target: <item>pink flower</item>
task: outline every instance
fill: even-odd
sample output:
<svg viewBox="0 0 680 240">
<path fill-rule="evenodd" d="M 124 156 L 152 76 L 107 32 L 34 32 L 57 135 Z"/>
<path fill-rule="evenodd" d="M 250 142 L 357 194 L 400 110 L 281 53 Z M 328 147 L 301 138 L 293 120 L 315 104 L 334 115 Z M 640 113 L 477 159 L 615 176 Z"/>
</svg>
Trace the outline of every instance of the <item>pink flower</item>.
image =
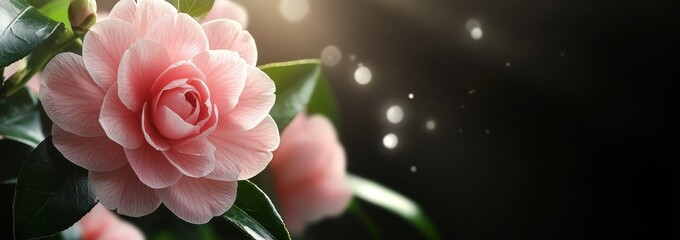
<svg viewBox="0 0 680 240">
<path fill-rule="evenodd" d="M 351 197 L 351 193 L 346 180 L 346 160 L 344 151 L 336 136 L 333 126 L 327 119 L 321 116 L 308 117 L 303 113 L 299 113 L 282 134 L 280 148 L 276 150 L 270 166 L 277 195 L 281 206 L 282 216 L 289 230 L 295 235 L 300 235 L 304 230 L 306 224 L 327 217 L 338 215 L 345 209 Z"/>
<path fill-rule="evenodd" d="M 98 204 L 77 223 L 79 227 L 81 235 L 81 239 L 86 240 L 143 240 L 144 237 L 140 230 L 133 225 L 122 220 L 101 205 L 102 204 Z"/>
<path fill-rule="evenodd" d="M 209 12 L 204 21 L 208 21 L 225 18 L 234 20 L 238 22 L 245 28 L 247 27 L 248 19 L 248 15 L 246 10 L 240 5 L 236 3 L 229 0 L 215 0 L 214 4 L 212 8 Z"/>
<path fill-rule="evenodd" d="M 279 143 L 277 125 L 268 114 L 275 101 L 273 80 L 256 67 L 257 54 L 255 43 L 251 35 L 236 22 L 223 19 L 200 24 L 188 15 L 179 12 L 170 4 L 161 0 L 123 0 L 115 5 L 107 19 L 92 26 L 83 41 L 83 57 L 67 52 L 58 55 L 44 68 L 40 95 L 47 113 L 54 123 L 52 131 L 54 145 L 73 163 L 89 170 L 90 186 L 104 207 L 129 216 L 142 216 L 151 213 L 162 203 L 180 218 L 192 223 L 206 223 L 214 216 L 221 215 L 233 205 L 236 195 L 237 180 L 247 179 L 257 174 L 266 167 Z"/>
</svg>

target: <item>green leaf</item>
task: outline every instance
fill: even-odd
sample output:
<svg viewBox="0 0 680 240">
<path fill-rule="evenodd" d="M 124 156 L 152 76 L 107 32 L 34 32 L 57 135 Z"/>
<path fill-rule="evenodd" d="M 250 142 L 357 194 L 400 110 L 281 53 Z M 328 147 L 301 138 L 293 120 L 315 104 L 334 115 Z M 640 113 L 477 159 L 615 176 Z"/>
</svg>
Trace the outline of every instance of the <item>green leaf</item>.
<svg viewBox="0 0 680 240">
<path fill-rule="evenodd" d="M 33 149 L 33 147 L 27 145 L 13 140 L 7 139 L 0 139 L 0 152 L 2 153 L 2 157 L 0 159 L 0 183 L 5 184 L 12 184 L 16 183 L 16 179 L 22 164 L 28 157 Z"/>
<path fill-rule="evenodd" d="M 52 138 L 48 136 L 32 153 L 23 166 L 18 176 L 14 204 L 14 231 L 16 239 L 25 239 L 45 237 L 61 232 L 71 226 L 91 210 L 98 201 L 89 188 L 87 171 L 69 162 L 53 145 Z"/>
<path fill-rule="evenodd" d="M 168 0 L 171 4 L 177 8 L 179 12 L 187 13 L 189 15 L 196 18 L 201 18 L 207 15 L 212 8 L 215 0 Z"/>
<path fill-rule="evenodd" d="M 0 100 L 0 136 L 24 143 L 30 146 L 35 147 L 45 138 L 43 134 L 40 119 L 40 108 L 38 105 L 38 101 L 28 88 L 24 87 L 19 91 L 4 100 Z"/>
<path fill-rule="evenodd" d="M 72 31 L 70 21 L 68 17 L 68 8 L 70 4 L 71 0 L 52 0 L 39 7 L 38 9 L 42 14 L 58 22 L 63 22 L 67 30 Z"/>
<path fill-rule="evenodd" d="M 430 221 L 426 215 L 416 203 L 404 196 L 379 184 L 369 180 L 349 174 L 348 179 L 354 195 L 358 198 L 366 201 L 383 208 L 398 215 L 406 220 L 424 236 L 428 239 L 442 239 L 436 228 Z"/>
<path fill-rule="evenodd" d="M 339 116 L 336 101 L 332 90 L 330 85 L 328 81 L 322 73 L 319 77 L 314 90 L 310 101 L 307 107 L 307 113 L 311 115 L 314 114 L 319 114 L 324 116 L 328 118 L 333 124 L 337 130 L 340 126 Z"/>
<path fill-rule="evenodd" d="M 280 131 L 284 129 L 296 115 L 299 112 L 304 109 L 309 102 L 315 87 L 317 80 L 321 75 L 321 66 L 319 60 L 299 60 L 290 62 L 274 63 L 260 66 L 260 69 L 266 73 L 276 83 L 276 102 L 270 112 L 270 114 L 277 124 Z"/>
<path fill-rule="evenodd" d="M 290 239 L 290 235 L 277 211 L 268 196 L 253 183 L 247 180 L 238 182 L 237 198 L 232 208 L 225 213 L 222 217 L 229 221 L 243 232 L 253 239 Z"/>
<path fill-rule="evenodd" d="M 4 67 L 27 56 L 30 52 L 41 44 L 56 30 L 59 23 L 41 14 L 38 10 L 31 6 L 24 0 L 0 1 L 0 30 L 2 30 L 0 37 L 0 67 Z"/>
</svg>

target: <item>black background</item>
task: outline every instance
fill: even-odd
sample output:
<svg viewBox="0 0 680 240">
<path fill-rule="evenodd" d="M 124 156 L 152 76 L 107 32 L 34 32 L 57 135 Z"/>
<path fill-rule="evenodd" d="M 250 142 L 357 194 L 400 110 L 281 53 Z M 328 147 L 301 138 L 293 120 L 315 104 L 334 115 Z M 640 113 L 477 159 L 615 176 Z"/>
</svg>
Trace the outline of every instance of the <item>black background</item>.
<svg viewBox="0 0 680 240">
<path fill-rule="evenodd" d="M 300 23 L 291 23 L 283 20 L 276 4 L 262 0 L 241 2 L 248 8 L 251 19 L 249 27 L 258 44 L 260 64 L 302 58 L 318 58 L 324 46 L 335 45 L 344 53 L 338 66 L 325 68 L 339 101 L 342 125 L 340 134 L 348 155 L 348 170 L 394 188 L 422 204 L 446 239 L 673 239 L 679 237 L 678 138 L 678 62 L 680 40 L 677 2 L 665 1 L 478 0 L 474 1 L 402 0 L 388 1 L 376 0 L 310 1 L 310 14 Z M 368 238 L 367 234 L 351 216 L 320 222 L 309 237 L 323 239 Z M 388 239 L 411 239 L 419 237 L 401 219 L 365 204 Z M 364 87 L 355 83 L 352 77 L 359 61 L 373 71 L 373 81 Z M 396 125 L 387 122 L 384 111 L 392 104 L 400 104 L 405 110 L 404 121 Z M 473 40 L 465 28 L 466 21 L 473 17 L 481 22 L 484 35 L 480 40 Z M 382 145 L 382 137 L 392 131 L 400 137 L 397 149 L 387 150 Z M 429 118 L 437 122 L 435 131 L 427 131 L 424 124 Z M 415 174 L 410 171 L 411 165 L 417 167 Z M 408 99 L 408 93 L 414 93 L 414 99 Z"/>
</svg>

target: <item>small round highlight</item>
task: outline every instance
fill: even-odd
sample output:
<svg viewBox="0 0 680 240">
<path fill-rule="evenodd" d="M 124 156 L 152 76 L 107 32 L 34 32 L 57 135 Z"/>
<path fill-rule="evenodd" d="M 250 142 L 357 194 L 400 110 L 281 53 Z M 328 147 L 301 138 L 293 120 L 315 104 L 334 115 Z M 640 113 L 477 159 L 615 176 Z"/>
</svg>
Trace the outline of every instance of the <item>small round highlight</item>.
<svg viewBox="0 0 680 240">
<path fill-rule="evenodd" d="M 321 53 L 321 59 L 323 63 L 327 66 L 331 67 L 335 66 L 339 63 L 342 58 L 342 54 L 339 48 L 333 45 L 331 45 L 324 48 Z"/>
<path fill-rule="evenodd" d="M 393 133 L 388 133 L 390 134 L 385 135 L 383 139 L 383 145 L 388 149 L 393 149 L 397 147 L 398 143 L 398 139 L 397 135 Z"/>
<path fill-rule="evenodd" d="M 482 38 L 483 36 L 483 32 L 481 28 L 478 27 L 473 29 L 470 32 L 471 37 L 475 40 L 478 40 Z"/>
<path fill-rule="evenodd" d="M 288 21 L 293 22 L 299 22 L 303 20 L 308 14 L 310 9 L 308 0 L 281 0 L 279 7 L 280 12 L 284 18 Z"/>
<path fill-rule="evenodd" d="M 398 105 L 394 105 L 390 107 L 389 107 L 387 111 L 386 112 L 386 117 L 388 121 L 394 124 L 400 123 L 403 119 L 404 115 L 403 109 Z"/>
<path fill-rule="evenodd" d="M 358 65 L 360 66 L 355 70 L 354 74 L 354 78 L 357 83 L 361 85 L 365 85 L 371 82 L 372 80 L 372 74 L 371 70 L 367 67 L 362 65 Z"/>
<path fill-rule="evenodd" d="M 426 123 L 426 128 L 431 131 L 435 129 L 436 127 L 436 122 L 433 120 L 428 120 Z"/>
</svg>

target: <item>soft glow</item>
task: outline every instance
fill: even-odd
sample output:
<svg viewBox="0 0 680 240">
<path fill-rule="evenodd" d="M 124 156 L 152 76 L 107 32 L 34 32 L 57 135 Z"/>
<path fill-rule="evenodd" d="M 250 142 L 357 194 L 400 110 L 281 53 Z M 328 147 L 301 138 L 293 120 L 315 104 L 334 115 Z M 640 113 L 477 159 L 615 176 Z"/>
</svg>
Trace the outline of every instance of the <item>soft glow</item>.
<svg viewBox="0 0 680 240">
<path fill-rule="evenodd" d="M 337 65 L 340 61 L 342 57 L 342 54 L 339 48 L 333 45 L 331 45 L 324 48 L 321 53 L 321 59 L 324 64 L 331 67 Z"/>
<path fill-rule="evenodd" d="M 428 120 L 426 123 L 426 128 L 429 130 L 434 130 L 436 128 L 436 124 L 434 120 Z"/>
<path fill-rule="evenodd" d="M 478 40 L 482 38 L 483 34 L 483 32 L 481 28 L 478 27 L 471 30 L 470 33 L 471 37 L 475 40 Z"/>
<path fill-rule="evenodd" d="M 486 134 L 490 134 L 491 130 L 490 129 L 486 129 L 485 132 Z"/>
<path fill-rule="evenodd" d="M 468 94 L 473 95 L 476 93 L 476 90 L 472 89 L 468 91 Z"/>
<path fill-rule="evenodd" d="M 279 7 L 280 7 L 280 11 L 283 17 L 287 20 L 291 22 L 297 22 L 301 21 L 308 15 L 309 11 L 309 4 L 308 0 L 281 0 Z"/>
<path fill-rule="evenodd" d="M 476 28 L 481 28 L 481 24 L 478 20 L 474 19 L 471 19 L 466 22 L 466 30 L 470 32 L 471 31 Z"/>
<path fill-rule="evenodd" d="M 356 69 L 354 73 L 354 77 L 356 82 L 361 85 L 365 85 L 371 82 L 372 78 L 372 73 L 370 69 L 360 64 L 358 68 Z"/>
<path fill-rule="evenodd" d="M 506 67 L 510 67 L 511 65 L 511 63 L 510 62 L 506 62 Z"/>
<path fill-rule="evenodd" d="M 356 55 L 352 54 L 349 56 L 349 60 L 351 61 L 355 61 L 356 59 Z"/>
<path fill-rule="evenodd" d="M 417 171 L 417 167 L 415 166 L 411 166 L 410 169 L 411 172 L 415 173 Z"/>
<path fill-rule="evenodd" d="M 414 98 L 414 94 L 413 93 L 409 93 L 408 96 L 409 99 L 413 99 Z"/>
<path fill-rule="evenodd" d="M 396 134 L 392 133 L 385 135 L 383 139 L 383 145 L 388 149 L 395 149 L 398 144 L 398 138 Z"/>
<path fill-rule="evenodd" d="M 396 105 L 394 105 L 387 109 L 386 116 L 388 121 L 394 124 L 396 124 L 402 121 L 403 119 L 403 114 L 404 116 L 403 110 L 400 106 Z"/>
</svg>

